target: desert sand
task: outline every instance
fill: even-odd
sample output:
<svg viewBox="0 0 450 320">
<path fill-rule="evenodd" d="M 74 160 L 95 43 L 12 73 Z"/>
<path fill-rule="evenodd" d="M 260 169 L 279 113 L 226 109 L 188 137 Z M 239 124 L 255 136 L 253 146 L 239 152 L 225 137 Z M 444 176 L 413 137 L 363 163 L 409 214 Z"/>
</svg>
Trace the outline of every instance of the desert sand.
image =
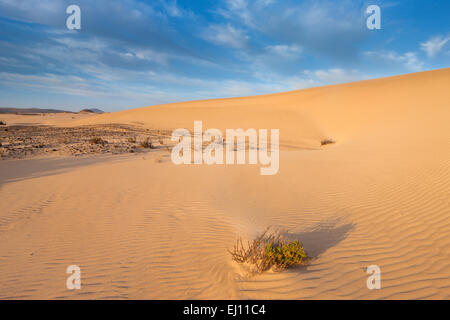
<svg viewBox="0 0 450 320">
<path fill-rule="evenodd" d="M 280 128 L 280 168 L 277 175 L 261 176 L 257 165 L 174 165 L 167 150 L 163 148 L 134 153 L 0 160 L 0 299 L 7 299 L 280 299 L 450 299 L 450 68 L 380 79 L 253 97 L 188 102 L 142 108 L 106 114 L 77 116 L 55 115 L 32 119 L 28 116 L 0 116 L 8 124 L 30 123 L 69 127 L 121 124 L 154 130 L 192 129 L 194 120 L 202 120 L 205 128 Z M 312 259 L 309 265 L 278 272 L 270 271 L 250 277 L 241 266 L 232 261 L 228 252 L 237 238 L 252 239 L 268 226 L 288 230 L 291 238 L 301 240 Z M 369 290 L 366 286 L 366 267 L 377 264 L 381 269 L 381 290 Z M 66 268 L 77 264 L 81 269 L 81 290 L 68 290 Z M 326 138 L 334 139 L 336 144 L 323 146 L 319 143 Z"/>
</svg>

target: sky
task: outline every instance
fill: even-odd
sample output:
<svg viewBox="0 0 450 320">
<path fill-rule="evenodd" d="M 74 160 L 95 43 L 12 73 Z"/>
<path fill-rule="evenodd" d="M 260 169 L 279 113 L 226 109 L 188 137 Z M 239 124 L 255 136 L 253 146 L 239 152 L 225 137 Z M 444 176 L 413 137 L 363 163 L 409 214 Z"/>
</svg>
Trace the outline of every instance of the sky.
<svg viewBox="0 0 450 320">
<path fill-rule="evenodd" d="M 341 0 L 67 0 L 0 0 L 0 107 L 49 108 L 76 111 L 86 108 L 98 108 L 108 112 L 159 104 L 191 100 L 245 96 L 286 91 L 450 67 L 450 0 L 399 0 L 379 1 Z M 65 12 L 69 5 L 78 5 L 81 10 L 81 30 L 69 30 L 65 24 L 69 15 Z M 381 10 L 381 29 L 369 30 L 366 25 L 368 5 L 378 5 Z"/>
</svg>

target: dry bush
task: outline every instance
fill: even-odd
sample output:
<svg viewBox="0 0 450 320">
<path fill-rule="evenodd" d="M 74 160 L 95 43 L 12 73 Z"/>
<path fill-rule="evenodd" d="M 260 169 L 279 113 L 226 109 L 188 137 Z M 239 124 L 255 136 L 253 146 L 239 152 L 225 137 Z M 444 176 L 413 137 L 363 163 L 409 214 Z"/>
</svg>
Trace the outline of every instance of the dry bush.
<svg viewBox="0 0 450 320">
<path fill-rule="evenodd" d="M 130 143 L 136 143 L 137 139 L 136 141 L 136 137 L 130 137 L 126 140 Z"/>
<path fill-rule="evenodd" d="M 325 139 L 321 141 L 321 145 L 323 146 L 324 145 L 333 144 L 337 142 L 331 139 Z"/>
<path fill-rule="evenodd" d="M 98 137 L 94 137 L 92 138 L 88 141 L 92 144 L 104 144 L 105 142 L 102 138 Z"/>
<path fill-rule="evenodd" d="M 309 258 L 304 250 L 303 245 L 296 240 L 290 243 L 283 239 L 281 231 L 269 232 L 270 228 L 267 228 L 264 232 L 251 242 L 247 241 L 247 247 L 244 246 L 241 238 L 239 238 L 234 246 L 233 250 L 228 250 L 232 257 L 232 260 L 239 263 L 248 263 L 253 266 L 253 273 L 259 273 L 271 269 L 281 270 L 291 266 L 304 263 Z"/>
<path fill-rule="evenodd" d="M 140 146 L 143 148 L 155 149 L 155 145 L 154 147 L 152 140 L 151 142 L 150 138 L 146 138 L 145 140 L 141 141 Z"/>
</svg>

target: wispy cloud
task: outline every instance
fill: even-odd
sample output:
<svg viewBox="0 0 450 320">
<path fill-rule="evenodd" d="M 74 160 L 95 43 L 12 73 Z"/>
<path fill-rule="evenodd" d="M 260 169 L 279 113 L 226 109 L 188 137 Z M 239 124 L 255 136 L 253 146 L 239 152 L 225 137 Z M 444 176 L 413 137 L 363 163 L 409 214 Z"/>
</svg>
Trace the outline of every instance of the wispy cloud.
<svg viewBox="0 0 450 320">
<path fill-rule="evenodd" d="M 323 70 L 309 71 L 305 71 L 305 74 L 310 76 L 314 78 L 318 83 L 323 84 L 336 84 L 368 79 L 370 76 L 363 74 L 357 70 L 347 70 L 340 68 L 332 68 L 334 69 Z"/>
<path fill-rule="evenodd" d="M 82 11 L 82 31 L 68 31 L 65 26 L 66 8 L 73 0 L 0 0 L 0 105 L 27 106 L 30 101 L 49 107 L 55 100 L 62 109 L 68 101 L 93 101 L 106 110 L 176 101 L 269 93 L 351 81 L 448 66 L 450 62 L 449 39 L 443 32 L 448 19 L 443 20 L 441 12 L 447 11 L 444 3 L 432 22 L 417 13 L 415 25 L 403 26 L 400 15 L 406 5 L 401 2 L 392 3 L 380 0 L 384 18 L 382 31 L 368 31 L 365 26 L 365 0 L 228 0 L 206 1 L 170 0 L 76 0 Z M 409 34 L 417 30 L 429 37 L 420 44 L 410 37 L 403 37 L 406 29 Z M 426 5 L 414 6 L 420 0 L 413 0 L 408 5 L 410 13 Z M 442 36 L 436 36 L 436 30 L 440 30 Z"/>
<path fill-rule="evenodd" d="M 249 37 L 244 30 L 233 27 L 230 23 L 225 25 L 210 25 L 202 35 L 204 39 L 216 44 L 219 45 L 232 48 L 237 48 L 241 49 L 247 47 L 249 39 Z"/>
<path fill-rule="evenodd" d="M 380 60 L 380 59 L 388 62 L 400 64 L 404 66 L 408 70 L 414 72 L 420 71 L 423 69 L 424 63 L 418 58 L 417 53 L 413 52 L 407 52 L 403 54 L 399 54 L 393 51 L 370 51 L 365 53 L 366 56 L 376 59 Z"/>
<path fill-rule="evenodd" d="M 300 46 L 296 45 L 271 45 L 266 47 L 266 51 L 272 54 L 285 58 L 294 58 L 298 57 L 301 53 L 302 52 L 302 48 Z"/>
<path fill-rule="evenodd" d="M 445 38 L 441 36 L 436 36 L 423 43 L 421 43 L 421 49 L 427 53 L 428 57 L 433 58 L 439 53 L 450 40 L 450 36 L 449 36 Z"/>
</svg>

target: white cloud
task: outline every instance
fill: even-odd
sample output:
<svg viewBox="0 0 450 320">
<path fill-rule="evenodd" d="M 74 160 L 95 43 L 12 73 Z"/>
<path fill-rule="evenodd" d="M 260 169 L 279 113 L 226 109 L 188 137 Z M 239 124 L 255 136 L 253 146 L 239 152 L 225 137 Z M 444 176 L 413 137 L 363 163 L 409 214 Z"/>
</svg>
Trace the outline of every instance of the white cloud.
<svg viewBox="0 0 450 320">
<path fill-rule="evenodd" d="M 164 64 L 164 65 L 168 64 L 170 58 L 168 54 L 156 52 L 152 50 L 146 49 L 138 49 L 134 50 L 130 50 L 125 53 L 118 54 L 122 56 L 126 59 L 132 60 L 135 59 L 142 60 L 150 62 L 155 62 L 159 64 Z"/>
<path fill-rule="evenodd" d="M 181 17 L 183 14 L 182 10 L 178 7 L 177 2 L 178 1 L 174 0 L 173 2 L 165 4 L 165 7 L 170 16 L 175 17 Z"/>
<path fill-rule="evenodd" d="M 3 72 L 0 75 L 0 83 L 10 86 L 17 87 L 25 87 L 44 90 L 52 92 L 71 95 L 92 96 L 101 94 L 98 85 L 94 85 L 94 82 L 85 80 L 79 77 L 68 75 L 45 74 L 41 75 L 27 75 Z"/>
<path fill-rule="evenodd" d="M 427 53 L 428 57 L 432 58 L 436 56 L 442 49 L 450 40 L 450 36 L 446 38 L 444 38 L 441 36 L 437 36 L 428 40 L 427 42 L 421 43 L 421 49 Z"/>
<path fill-rule="evenodd" d="M 248 4 L 246 0 L 227 0 L 227 4 L 230 9 L 235 10 L 241 10 L 247 8 Z"/>
<path fill-rule="evenodd" d="M 347 70 L 339 68 L 333 68 L 327 70 L 305 71 L 305 74 L 315 79 L 316 82 L 323 85 L 326 84 L 333 84 L 344 83 L 368 79 L 369 77 L 360 73 L 358 70 Z"/>
<path fill-rule="evenodd" d="M 302 48 L 300 46 L 296 45 L 275 45 L 271 46 L 268 46 L 264 49 L 268 52 L 272 54 L 280 56 L 284 58 L 294 58 L 298 57 L 301 53 L 302 52 Z"/>
<path fill-rule="evenodd" d="M 358 70 L 348 70 L 340 68 L 334 68 L 330 69 L 306 70 L 294 76 L 282 76 L 276 73 L 257 73 L 253 76 L 259 80 L 256 85 L 265 89 L 265 93 L 281 92 L 308 88 L 336 84 L 345 83 L 362 80 L 366 80 L 372 78 L 368 75 L 362 73 Z"/>
<path fill-rule="evenodd" d="M 276 0 L 256 0 L 255 5 L 259 8 L 268 6 L 276 2 L 274 1 Z"/>
<path fill-rule="evenodd" d="M 249 36 L 247 36 L 243 30 L 235 28 L 230 24 L 225 25 L 210 25 L 203 35 L 204 39 L 216 44 L 222 46 L 241 49 L 246 47 L 249 40 Z"/>
<path fill-rule="evenodd" d="M 395 52 L 391 51 L 370 51 L 365 53 L 366 56 L 384 60 L 401 64 L 409 70 L 414 72 L 423 70 L 424 62 L 420 61 L 415 52 L 408 52 L 404 54 L 399 54 Z"/>
<path fill-rule="evenodd" d="M 63 8 L 64 3 L 58 3 L 58 1 L 48 0 L 43 0 L 35 1 L 25 0 L 0 0 L 0 5 L 9 7 L 21 11 L 30 11 L 28 12 L 36 11 L 37 5 L 41 11 L 48 12 L 56 13 L 59 9 Z"/>
<path fill-rule="evenodd" d="M 8 87 L 27 88 L 37 92 L 42 91 L 76 97 L 80 100 L 84 97 L 93 101 L 101 101 L 106 98 L 113 99 L 117 106 L 123 103 L 134 106 L 141 106 L 180 101 L 217 98 L 244 96 L 273 93 L 307 88 L 324 85 L 360 80 L 370 78 L 354 70 L 337 69 L 309 71 L 303 72 L 296 76 L 287 77 L 274 73 L 267 73 L 255 75 L 253 79 L 245 80 L 234 80 L 228 79 L 224 80 L 184 77 L 177 74 L 155 72 L 151 71 L 119 71 L 113 82 L 104 80 L 96 74 L 105 75 L 105 70 L 90 70 L 91 78 L 84 78 L 77 76 L 52 74 L 26 75 L 14 73 L 0 72 L 0 84 Z M 165 83 L 164 88 L 148 84 L 148 80 L 157 83 Z M 131 77 L 140 79 L 140 83 L 131 83 L 127 80 Z M 173 89 L 171 85 L 185 88 L 181 90 Z"/>
<path fill-rule="evenodd" d="M 8 87 L 19 88 L 27 88 L 39 92 L 43 91 L 58 94 L 75 97 L 78 99 L 86 98 L 90 101 L 96 101 L 94 99 L 113 99 L 117 103 L 124 103 L 135 106 L 166 103 L 170 101 L 183 101 L 187 98 L 169 90 L 162 90 L 153 86 L 144 84 L 132 86 L 114 82 L 115 83 L 100 81 L 97 79 L 86 79 L 75 76 L 59 75 L 54 74 L 26 75 L 14 73 L 0 72 L 0 84 Z M 60 108 L 68 104 L 63 102 Z M 39 106 L 45 103 L 41 100 Z"/>
<path fill-rule="evenodd" d="M 338 60 L 347 62 L 356 58 L 358 45 L 368 36 L 365 27 L 365 17 L 361 13 L 361 8 L 357 1 L 335 1 L 331 0 L 313 1 L 278 1 L 275 5 L 273 0 L 224 0 L 225 4 L 219 7 L 215 12 L 232 22 L 236 26 L 245 26 L 246 30 L 259 33 L 277 43 L 297 44 L 302 47 L 304 52 L 313 53 L 319 53 L 324 56 L 328 56 Z"/>
<path fill-rule="evenodd" d="M 166 0 L 163 4 L 164 7 L 168 15 L 171 17 L 182 18 L 180 17 L 187 18 L 191 18 L 195 17 L 195 14 L 190 10 L 185 9 L 181 7 L 177 4 L 177 0 Z"/>
<path fill-rule="evenodd" d="M 76 38 L 69 37 L 68 32 L 64 31 L 64 33 L 61 33 L 62 37 L 59 36 L 55 37 L 51 37 L 52 40 L 64 46 L 65 46 L 71 50 L 75 49 L 82 50 L 87 50 L 95 52 L 101 52 L 109 47 L 106 41 L 102 39 L 94 37 L 93 38 L 80 40 Z"/>
<path fill-rule="evenodd" d="M 402 56 L 400 58 L 401 61 L 404 61 L 405 64 L 408 69 L 414 71 L 421 71 L 423 68 L 424 63 L 420 61 L 417 57 L 416 53 L 411 52 L 407 52 L 409 53 L 406 53 Z"/>
<path fill-rule="evenodd" d="M 251 10 L 252 3 L 249 4 L 247 0 L 226 0 L 225 2 L 226 8 L 218 8 L 217 13 L 228 19 L 237 18 L 241 22 L 248 26 L 254 26 L 254 15 L 252 9 Z M 259 7 L 264 7 L 263 5 Z M 255 3 L 256 4 L 259 2 Z"/>
</svg>

